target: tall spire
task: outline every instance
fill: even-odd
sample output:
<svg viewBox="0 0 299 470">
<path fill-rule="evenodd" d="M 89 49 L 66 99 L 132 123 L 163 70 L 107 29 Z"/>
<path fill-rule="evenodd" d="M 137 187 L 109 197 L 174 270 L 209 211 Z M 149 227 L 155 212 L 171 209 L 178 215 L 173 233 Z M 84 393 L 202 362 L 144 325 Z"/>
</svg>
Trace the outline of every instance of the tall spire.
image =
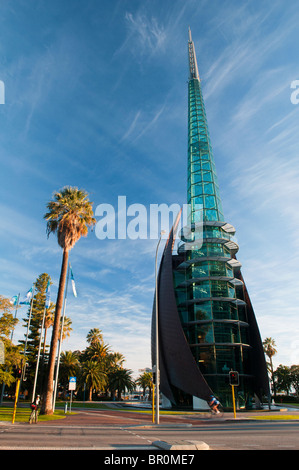
<svg viewBox="0 0 299 470">
<path fill-rule="evenodd" d="M 218 185 L 216 171 L 210 139 L 205 108 L 198 71 L 194 45 L 189 27 L 189 39 L 188 43 L 189 57 L 189 66 L 190 74 L 188 86 L 188 202 L 191 206 L 191 222 L 214 221 L 223 221 L 223 214 Z"/>
<path fill-rule="evenodd" d="M 189 39 L 188 43 L 189 57 L 189 63 L 190 79 L 200 79 L 199 76 L 197 63 L 195 51 L 194 44 L 192 40 L 191 31 L 190 26 L 189 28 Z"/>
</svg>

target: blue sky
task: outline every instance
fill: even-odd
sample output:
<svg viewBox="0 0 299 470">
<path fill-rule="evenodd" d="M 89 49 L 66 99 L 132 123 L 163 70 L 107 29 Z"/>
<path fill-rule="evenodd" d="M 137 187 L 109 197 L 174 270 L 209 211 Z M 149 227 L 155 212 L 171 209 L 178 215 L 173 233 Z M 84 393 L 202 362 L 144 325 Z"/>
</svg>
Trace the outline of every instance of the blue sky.
<svg viewBox="0 0 299 470">
<path fill-rule="evenodd" d="M 9 297 L 26 292 L 40 273 L 48 272 L 53 280 L 52 301 L 56 297 L 62 254 L 53 235 L 48 240 L 43 216 L 54 191 L 68 185 L 85 189 L 96 207 L 104 202 L 117 207 L 118 196 L 126 196 L 128 204 L 186 204 L 187 142 L 187 84 L 188 76 L 187 45 L 189 24 L 195 45 L 225 216 L 226 220 L 234 225 L 240 248 L 238 256 L 263 338 L 271 336 L 275 339 L 278 351 L 274 365 L 298 363 L 299 336 L 298 319 L 299 291 L 298 271 L 299 257 L 298 227 L 299 175 L 299 106 L 291 102 L 291 82 L 299 79 L 298 48 L 299 7 L 296 2 L 272 1 L 196 0 L 74 0 L 70 1 L 6 0 L 0 3 L 0 79 L 5 85 L 5 104 L 0 105 L 0 152 L 1 170 L 0 199 L 1 228 L 0 232 L 1 262 L 0 294 Z M 127 360 L 125 365 L 138 375 L 138 369 L 150 366 L 150 329 L 154 279 L 154 257 L 157 240 L 99 240 L 92 231 L 86 239 L 81 239 L 70 254 L 78 293 L 77 299 L 69 292 L 67 314 L 73 321 L 73 333 L 63 346 L 65 350 L 84 349 L 89 328 L 100 328 L 111 348 L 124 354 Z M 19 339 L 24 335 L 21 321 L 14 338 Z M 25 316 L 26 309 L 22 308 L 20 318 Z"/>
</svg>

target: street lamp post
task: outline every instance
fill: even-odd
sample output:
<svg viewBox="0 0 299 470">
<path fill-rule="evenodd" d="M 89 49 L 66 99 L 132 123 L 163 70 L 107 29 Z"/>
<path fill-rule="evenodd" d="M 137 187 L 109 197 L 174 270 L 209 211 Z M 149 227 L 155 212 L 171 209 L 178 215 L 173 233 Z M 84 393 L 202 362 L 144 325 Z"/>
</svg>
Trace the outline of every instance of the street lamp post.
<svg viewBox="0 0 299 470">
<path fill-rule="evenodd" d="M 158 291 L 157 268 L 157 263 L 158 249 L 161 241 L 162 235 L 166 233 L 162 229 L 160 236 L 157 246 L 156 250 L 155 265 L 155 317 L 156 349 L 156 382 L 155 386 L 156 392 L 156 401 L 155 420 L 155 424 L 159 424 L 160 419 L 159 416 L 159 396 L 160 392 L 159 387 L 160 372 L 159 367 L 159 350 L 158 327 Z"/>
</svg>

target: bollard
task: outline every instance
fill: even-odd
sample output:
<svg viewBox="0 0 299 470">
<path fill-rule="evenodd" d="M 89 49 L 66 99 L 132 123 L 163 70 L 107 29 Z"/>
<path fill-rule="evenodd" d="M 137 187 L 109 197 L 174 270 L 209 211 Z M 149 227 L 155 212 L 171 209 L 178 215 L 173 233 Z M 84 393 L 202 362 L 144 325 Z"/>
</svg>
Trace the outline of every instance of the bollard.
<svg viewBox="0 0 299 470">
<path fill-rule="evenodd" d="M 65 406 L 64 413 L 66 414 L 67 413 L 67 409 L 68 405 L 66 401 Z"/>
</svg>

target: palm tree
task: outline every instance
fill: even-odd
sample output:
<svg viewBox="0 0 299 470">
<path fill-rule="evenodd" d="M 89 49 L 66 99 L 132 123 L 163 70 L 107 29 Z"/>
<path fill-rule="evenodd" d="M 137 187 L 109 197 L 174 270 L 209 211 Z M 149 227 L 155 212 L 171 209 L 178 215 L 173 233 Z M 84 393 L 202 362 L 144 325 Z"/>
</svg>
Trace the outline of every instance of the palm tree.
<svg viewBox="0 0 299 470">
<path fill-rule="evenodd" d="M 132 372 L 132 371 L 128 369 L 119 368 L 112 371 L 109 375 L 109 388 L 113 396 L 116 389 L 118 392 L 118 400 L 120 400 L 122 391 L 125 391 L 125 389 L 130 390 L 128 391 L 133 390 L 135 385 L 134 381 L 131 376 Z"/>
<path fill-rule="evenodd" d="M 54 194 L 54 199 L 47 204 L 48 211 L 44 217 L 47 221 L 47 233 L 48 237 L 52 233 L 57 234 L 58 243 L 63 251 L 63 256 L 55 312 L 54 321 L 49 358 L 47 385 L 45 399 L 42 408 L 43 414 L 53 414 L 52 406 L 53 384 L 55 362 L 59 332 L 61 313 L 63 303 L 67 272 L 69 252 L 74 246 L 77 241 L 83 236 L 87 236 L 88 232 L 88 227 L 94 225 L 96 221 L 93 216 L 92 204 L 89 200 L 86 192 L 77 188 L 65 187 L 61 191 Z"/>
<path fill-rule="evenodd" d="M 80 368 L 80 364 L 78 356 L 79 355 L 74 352 L 70 351 L 66 351 L 61 353 L 60 361 L 59 378 L 60 382 L 64 382 L 63 383 L 65 387 L 68 383 L 71 376 L 77 376 L 78 373 Z"/>
<path fill-rule="evenodd" d="M 116 370 L 114 369 L 122 368 L 124 361 L 125 363 L 125 358 L 122 353 L 116 352 L 112 352 L 114 353 L 109 353 L 107 359 L 107 367 L 109 371 Z"/>
<path fill-rule="evenodd" d="M 84 358 L 88 359 L 95 360 L 102 363 L 102 364 L 106 363 L 106 359 L 110 351 L 110 346 L 106 344 L 102 343 L 93 343 L 91 346 L 87 347 L 84 353 Z"/>
<path fill-rule="evenodd" d="M 273 366 L 272 357 L 277 353 L 276 346 L 274 339 L 270 337 L 271 338 L 266 338 L 263 342 L 264 349 L 264 353 L 268 356 L 269 360 L 269 364 L 268 362 L 267 364 L 269 367 L 271 375 L 271 381 L 272 379 L 274 397 L 276 397 L 276 389 L 274 377 L 274 371 Z"/>
<path fill-rule="evenodd" d="M 71 327 L 72 323 L 71 319 L 69 317 L 65 316 L 63 322 L 62 339 L 62 341 L 66 339 L 66 338 L 70 336 L 70 332 L 73 331 Z M 61 334 L 61 329 L 62 319 L 60 323 L 59 334 L 59 338 Z"/>
<path fill-rule="evenodd" d="M 91 345 L 96 344 L 94 343 L 99 343 L 103 342 L 103 335 L 100 329 L 96 328 L 92 328 L 87 335 L 87 342 Z"/>
<path fill-rule="evenodd" d="M 78 355 L 76 352 L 68 351 L 64 351 L 66 352 L 61 352 L 61 359 L 60 363 L 61 367 L 61 372 L 67 372 L 68 379 L 71 376 L 76 376 L 78 369 L 80 366 Z"/>
<path fill-rule="evenodd" d="M 143 396 L 145 396 L 146 392 L 146 388 L 150 389 L 149 390 L 149 400 L 151 399 L 152 383 L 153 385 L 152 378 L 152 372 L 145 372 L 137 378 L 136 383 L 138 385 L 143 388 Z"/>
<path fill-rule="evenodd" d="M 105 387 L 107 380 L 107 375 L 100 364 L 97 361 L 89 360 L 82 364 L 81 372 L 80 377 L 80 381 L 79 381 L 81 388 L 85 382 L 89 391 L 89 396 L 88 401 L 92 401 L 92 393 L 94 388 L 97 392 Z"/>
</svg>

